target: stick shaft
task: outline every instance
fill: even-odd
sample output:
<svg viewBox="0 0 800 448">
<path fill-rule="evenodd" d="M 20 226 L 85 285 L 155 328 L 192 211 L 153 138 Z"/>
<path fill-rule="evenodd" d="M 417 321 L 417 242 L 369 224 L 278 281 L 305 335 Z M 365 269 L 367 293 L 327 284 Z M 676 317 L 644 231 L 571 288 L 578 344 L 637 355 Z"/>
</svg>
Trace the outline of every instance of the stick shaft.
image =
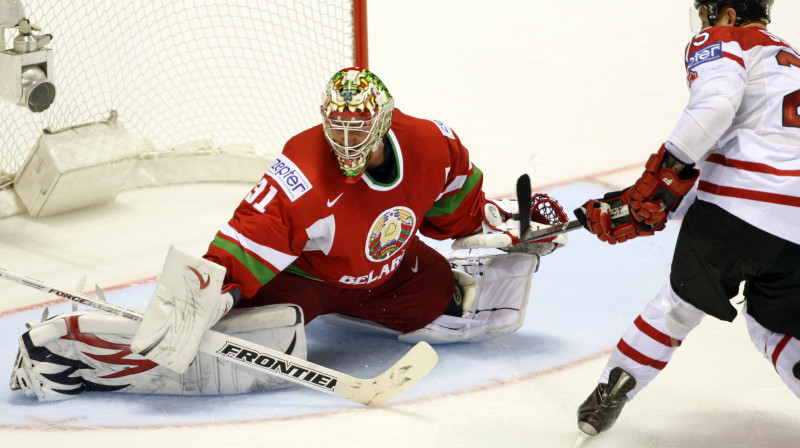
<svg viewBox="0 0 800 448">
<path fill-rule="evenodd" d="M 579 220 L 574 220 L 566 223 L 529 232 L 526 239 L 524 239 L 525 242 L 529 242 L 554 236 L 572 231 L 584 227 Z M 622 205 L 611 210 L 611 215 L 612 221 L 629 216 L 628 206 Z"/>
<path fill-rule="evenodd" d="M 4 278 L 13 282 L 56 296 L 116 315 L 136 321 L 142 321 L 142 315 L 136 311 L 106 302 L 83 294 L 65 290 L 48 285 L 41 281 L 33 278 L 13 273 L 0 267 L 0 278 Z"/>
</svg>

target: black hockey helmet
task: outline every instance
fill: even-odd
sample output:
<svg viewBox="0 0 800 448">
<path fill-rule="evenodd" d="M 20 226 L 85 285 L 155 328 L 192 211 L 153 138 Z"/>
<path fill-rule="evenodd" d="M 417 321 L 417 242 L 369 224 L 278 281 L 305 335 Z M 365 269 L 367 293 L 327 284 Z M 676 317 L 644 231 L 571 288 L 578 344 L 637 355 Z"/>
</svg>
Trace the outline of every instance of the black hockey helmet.
<svg viewBox="0 0 800 448">
<path fill-rule="evenodd" d="M 707 17 L 710 24 L 715 23 L 720 9 L 728 6 L 733 8 L 736 12 L 737 16 L 735 26 L 740 26 L 742 22 L 753 20 L 764 20 L 767 24 L 771 21 L 770 17 L 771 7 L 775 0 L 726 0 L 718 1 L 694 0 L 694 5 L 696 9 L 706 5 L 707 11 Z"/>
</svg>

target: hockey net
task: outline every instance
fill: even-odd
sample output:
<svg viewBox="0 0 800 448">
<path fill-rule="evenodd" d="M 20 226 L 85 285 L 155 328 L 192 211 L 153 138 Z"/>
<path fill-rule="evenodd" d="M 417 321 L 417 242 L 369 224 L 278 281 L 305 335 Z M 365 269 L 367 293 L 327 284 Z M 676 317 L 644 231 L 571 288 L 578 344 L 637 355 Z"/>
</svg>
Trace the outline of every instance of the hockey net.
<svg viewBox="0 0 800 448">
<path fill-rule="evenodd" d="M 289 137 L 319 122 L 318 110 L 321 92 L 329 76 L 342 67 L 367 64 L 358 60 L 361 45 L 365 60 L 365 21 L 364 0 L 159 0 L 124 2 L 102 0 L 23 0 L 26 16 L 45 33 L 53 34 L 54 59 L 51 79 L 57 91 L 54 103 L 45 111 L 38 114 L 0 100 L 0 187 L 9 186 L 45 129 L 58 130 L 109 119 L 113 110 L 128 130 L 152 142 L 157 151 L 201 141 L 207 146 L 248 148 L 264 156 L 276 155 Z M 8 49 L 17 31 L 8 29 L 1 37 Z"/>
</svg>

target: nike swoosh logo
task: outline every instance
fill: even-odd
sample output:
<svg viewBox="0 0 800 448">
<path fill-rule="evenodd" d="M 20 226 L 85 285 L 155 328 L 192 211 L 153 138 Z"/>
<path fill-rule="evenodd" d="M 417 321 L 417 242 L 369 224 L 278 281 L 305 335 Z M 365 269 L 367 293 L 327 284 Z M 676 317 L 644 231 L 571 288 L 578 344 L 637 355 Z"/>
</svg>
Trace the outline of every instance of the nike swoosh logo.
<svg viewBox="0 0 800 448">
<path fill-rule="evenodd" d="M 343 194 L 343 192 L 332 201 L 330 200 L 327 201 L 327 205 L 329 208 L 333 206 L 341 197 Z"/>
<path fill-rule="evenodd" d="M 210 282 L 210 275 L 206 274 L 206 278 L 204 281 L 202 275 L 195 269 L 189 266 L 186 266 L 198 277 L 200 284 L 200 290 L 202 290 L 209 286 Z"/>
<path fill-rule="evenodd" d="M 417 273 L 418 271 L 418 257 L 415 258 L 415 263 L 414 267 L 411 268 L 412 272 Z"/>
</svg>

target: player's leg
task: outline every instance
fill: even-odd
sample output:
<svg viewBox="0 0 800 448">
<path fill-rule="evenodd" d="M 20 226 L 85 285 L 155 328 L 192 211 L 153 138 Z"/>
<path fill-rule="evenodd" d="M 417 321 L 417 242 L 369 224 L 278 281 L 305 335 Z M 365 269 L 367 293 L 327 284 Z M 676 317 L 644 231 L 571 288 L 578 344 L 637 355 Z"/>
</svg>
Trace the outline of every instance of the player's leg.
<svg viewBox="0 0 800 448">
<path fill-rule="evenodd" d="M 421 327 L 435 318 L 447 307 L 455 290 L 455 283 L 446 259 L 416 238 L 407 242 L 403 257 L 393 274 L 387 281 L 378 286 L 363 289 L 343 288 L 324 282 L 299 276 L 288 272 L 282 272 L 261 288 L 254 298 L 239 300 L 238 307 L 280 303 L 298 304 L 302 309 L 307 323 L 321 315 L 337 313 L 367 321 L 396 332 L 403 332 Z M 425 300 L 410 303 L 404 299 L 410 295 L 425 297 Z"/>
<path fill-rule="evenodd" d="M 532 277 L 537 269 L 539 257 L 533 254 L 521 252 L 493 255 L 453 257 L 448 259 L 458 286 L 458 292 L 445 312 L 423 327 L 399 336 L 400 340 L 411 343 L 422 341 L 433 343 L 475 342 L 513 333 L 523 324 L 530 295 Z"/>
<path fill-rule="evenodd" d="M 372 289 L 349 294 L 349 301 L 338 306 L 335 312 L 376 323 L 384 327 L 403 333 L 421 328 L 442 314 L 451 304 L 456 296 L 456 284 L 449 262 L 438 252 L 416 238 L 407 244 L 401 263 L 387 281 Z"/>
<path fill-rule="evenodd" d="M 758 351 L 771 362 L 782 381 L 800 398 L 800 263 L 800 246 L 769 235 L 773 243 L 765 255 L 756 259 L 759 268 L 756 274 L 748 276 L 744 291 L 746 302 L 743 312 L 751 339 Z"/>
<path fill-rule="evenodd" d="M 650 303 L 626 331 L 614 350 L 601 376 L 597 387 L 578 409 L 578 423 L 581 430 L 591 436 L 608 429 L 614 424 L 623 406 L 654 379 L 666 366 L 677 348 L 692 329 L 696 327 L 706 314 L 729 321 L 737 315 L 729 300 L 737 295 L 740 282 L 744 279 L 739 255 L 730 250 L 731 246 L 747 240 L 740 235 L 739 223 L 732 221 L 730 215 L 721 214 L 719 208 L 697 200 L 687 213 L 681 228 L 673 257 L 670 281 Z"/>
<path fill-rule="evenodd" d="M 800 397 L 800 339 L 784 334 L 776 333 L 766 329 L 753 318 L 749 313 L 744 312 L 750 337 L 756 348 L 765 358 L 771 362 L 780 378 L 799 399 Z"/>
<path fill-rule="evenodd" d="M 400 338 L 409 342 L 423 340 L 434 343 L 472 341 L 515 331 L 523 321 L 528 298 L 531 278 L 538 265 L 538 256 L 525 253 L 518 253 L 454 259 L 452 264 L 442 255 L 415 237 L 408 242 L 401 262 L 388 280 L 371 289 L 347 289 L 283 272 L 264 286 L 254 298 L 241 300 L 238 306 L 257 305 L 276 303 L 291 303 L 299 305 L 303 310 L 308 322 L 321 315 L 326 315 L 325 321 L 332 326 L 345 329 L 404 335 Z"/>
<path fill-rule="evenodd" d="M 20 349 L 12 371 L 11 386 L 13 390 L 20 389 L 28 396 L 37 396 L 40 401 L 64 400 L 85 391 L 120 392 L 152 394 L 203 395 L 233 394 L 288 386 L 291 384 L 277 378 L 257 374 L 251 370 L 200 352 L 183 375 L 131 352 L 129 345 L 140 323 L 125 318 L 97 311 L 82 311 L 58 316 L 37 324 L 33 324 L 19 337 Z M 305 359 L 306 355 L 306 343 L 302 313 L 297 306 L 278 305 L 244 310 L 235 310 L 218 322 L 213 329 Z"/>
<path fill-rule="evenodd" d="M 606 382 L 613 367 L 620 367 L 636 379 L 636 387 L 626 394 L 630 400 L 657 376 L 666 366 L 691 330 L 695 328 L 706 314 L 679 298 L 669 284 L 664 286 L 657 296 L 649 303 L 620 339 L 600 377 L 600 383 Z"/>
<path fill-rule="evenodd" d="M 475 256 L 453 257 L 446 260 L 436 251 L 421 242 L 409 248 L 399 269 L 389 281 L 371 291 L 368 301 L 354 302 L 354 307 L 339 312 L 343 314 L 325 316 L 326 323 L 335 327 L 352 330 L 385 332 L 385 326 L 399 333 L 399 339 L 411 343 L 422 341 L 431 343 L 472 342 L 510 333 L 517 330 L 523 322 L 530 292 L 531 278 L 538 265 L 538 256 L 526 253 L 521 253 Z"/>
<path fill-rule="evenodd" d="M 302 309 L 306 324 L 314 320 L 317 316 L 330 312 L 331 299 L 340 289 L 325 282 L 300 276 L 287 271 L 282 271 L 259 290 L 254 297 L 240 300 L 237 304 L 237 308 L 248 308 L 285 303 L 289 303 L 297 305 Z"/>
<path fill-rule="evenodd" d="M 664 286 L 657 296 L 651 300 L 642 312 L 625 332 L 619 341 L 601 375 L 598 386 L 578 409 L 578 426 L 585 434 L 594 435 L 611 427 L 627 401 L 632 400 L 637 393 L 646 386 L 665 368 L 675 352 L 690 331 L 697 326 L 706 314 L 679 298 L 669 284 Z"/>
</svg>

